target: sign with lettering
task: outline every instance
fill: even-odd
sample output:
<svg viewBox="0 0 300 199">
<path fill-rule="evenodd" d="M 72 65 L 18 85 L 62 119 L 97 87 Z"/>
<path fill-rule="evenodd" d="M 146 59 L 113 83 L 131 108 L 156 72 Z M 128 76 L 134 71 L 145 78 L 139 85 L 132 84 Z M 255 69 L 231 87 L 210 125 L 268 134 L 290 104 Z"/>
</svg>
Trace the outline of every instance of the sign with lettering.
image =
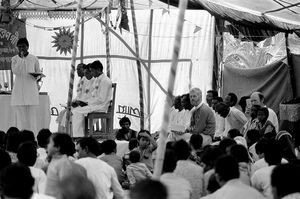
<svg viewBox="0 0 300 199">
<path fill-rule="evenodd" d="M 26 30 L 25 23 L 22 22 L 18 20 L 13 20 L 11 23 L 7 24 L 1 24 L 0 22 L 0 70 L 10 70 L 11 66 L 11 58 L 18 53 L 16 46 L 18 39 L 22 37 L 26 37 Z"/>
</svg>

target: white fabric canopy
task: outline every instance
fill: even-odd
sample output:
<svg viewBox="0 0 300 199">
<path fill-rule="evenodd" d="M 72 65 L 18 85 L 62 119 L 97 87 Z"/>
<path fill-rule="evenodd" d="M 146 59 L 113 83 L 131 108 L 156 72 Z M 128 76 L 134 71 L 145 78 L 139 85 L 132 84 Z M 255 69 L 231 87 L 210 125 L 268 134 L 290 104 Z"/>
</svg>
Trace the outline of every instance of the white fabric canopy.
<svg viewBox="0 0 300 199">
<path fill-rule="evenodd" d="M 212 77 L 214 34 L 214 18 L 205 11 L 187 11 L 186 14 L 180 55 L 174 91 L 174 95 L 180 95 L 188 92 L 191 87 L 198 87 L 202 89 L 205 99 L 205 94 L 206 90 L 210 89 L 212 84 Z M 41 90 L 49 93 L 52 105 L 60 109 L 59 103 L 66 103 L 69 83 L 69 74 L 71 61 L 70 54 L 64 55 L 60 55 L 53 46 L 53 36 L 55 35 L 53 31 L 47 31 L 32 26 L 46 26 L 50 27 L 67 26 L 74 23 L 74 20 L 64 19 L 49 19 L 45 20 L 31 19 L 27 19 L 27 35 L 30 45 L 29 51 L 33 54 L 39 57 L 40 65 L 46 76 Z M 135 59 L 131 52 L 114 36 L 110 33 L 110 45 L 112 81 L 117 83 L 117 87 L 115 111 L 116 111 L 114 128 L 119 128 L 118 120 L 125 115 L 132 120 L 132 129 L 139 130 L 139 97 L 137 69 Z M 154 10 L 152 41 L 152 49 L 151 74 L 157 79 L 164 89 L 167 89 L 167 84 L 170 68 L 177 17 L 177 10 L 172 10 L 168 13 L 163 14 L 163 10 Z M 167 97 L 151 78 L 149 82 L 148 73 L 142 64 L 142 70 L 144 86 L 145 122 L 151 121 L 151 132 L 159 130 L 162 122 L 163 108 Z M 84 26 L 84 63 L 88 63 L 98 59 L 102 62 L 106 72 L 105 47 L 105 41 L 104 28 L 95 18 L 86 22 Z M 141 11 L 136 11 L 137 25 L 138 29 L 141 59 L 148 65 L 149 32 L 150 10 L 145 10 Z M 131 16 L 129 12 L 128 13 L 130 32 L 123 30 L 122 34 L 118 33 L 127 43 L 134 50 L 134 37 L 131 24 Z M 80 62 L 80 46 L 79 44 L 76 65 Z M 53 120 L 51 130 L 56 130 L 57 128 Z M 194 29 L 198 26 L 202 29 L 194 33 Z M 148 89 L 148 83 L 150 83 L 150 92 Z M 75 85 L 78 80 L 77 76 L 75 79 Z M 149 128 L 148 123 L 144 127 Z M 150 110 L 147 109 L 149 103 Z"/>
</svg>

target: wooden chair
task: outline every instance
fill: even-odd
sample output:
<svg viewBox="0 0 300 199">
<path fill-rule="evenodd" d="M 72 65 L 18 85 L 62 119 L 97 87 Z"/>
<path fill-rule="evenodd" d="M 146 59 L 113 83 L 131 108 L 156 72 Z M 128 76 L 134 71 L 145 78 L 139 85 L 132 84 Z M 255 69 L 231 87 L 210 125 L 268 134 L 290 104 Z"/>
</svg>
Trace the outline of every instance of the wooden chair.
<svg viewBox="0 0 300 199">
<path fill-rule="evenodd" d="M 115 83 L 112 84 L 113 94 L 112 99 L 108 108 L 108 111 L 106 112 L 94 112 L 88 113 L 88 114 L 85 118 L 85 136 L 92 136 L 93 134 L 93 130 L 94 122 L 93 124 L 94 119 L 105 119 L 105 123 L 103 122 L 100 123 L 105 124 L 105 133 L 113 133 L 113 128 L 114 112 L 115 100 L 116 90 L 117 84 Z"/>
</svg>

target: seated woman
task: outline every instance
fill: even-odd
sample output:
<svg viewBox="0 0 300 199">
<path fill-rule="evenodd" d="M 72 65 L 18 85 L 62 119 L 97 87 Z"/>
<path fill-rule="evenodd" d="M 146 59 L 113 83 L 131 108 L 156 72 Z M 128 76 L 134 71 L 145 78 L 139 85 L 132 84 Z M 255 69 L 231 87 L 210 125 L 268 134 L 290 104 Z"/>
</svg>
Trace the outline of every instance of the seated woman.
<svg viewBox="0 0 300 199">
<path fill-rule="evenodd" d="M 119 140 L 124 140 L 128 141 L 133 138 L 136 138 L 137 132 L 131 129 L 130 130 L 131 122 L 128 117 L 124 116 L 125 117 L 121 118 L 119 122 L 121 129 L 118 129 L 116 133 L 116 139 Z"/>
</svg>

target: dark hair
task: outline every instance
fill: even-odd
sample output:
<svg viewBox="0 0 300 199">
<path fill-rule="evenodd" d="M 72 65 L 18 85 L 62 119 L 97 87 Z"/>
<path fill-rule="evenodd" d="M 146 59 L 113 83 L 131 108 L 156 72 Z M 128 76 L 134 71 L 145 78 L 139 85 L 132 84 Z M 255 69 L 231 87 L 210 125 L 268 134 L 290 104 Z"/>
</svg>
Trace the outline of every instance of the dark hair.
<svg viewBox="0 0 300 199">
<path fill-rule="evenodd" d="M 77 175 L 68 175 L 61 180 L 58 187 L 59 189 L 59 197 L 57 198 L 64 199 L 71 199 L 69 198 L 76 199 L 93 199 L 97 198 L 97 193 L 94 185 L 88 178 L 81 175 L 75 174 Z"/>
<path fill-rule="evenodd" d="M 182 110 L 183 106 L 182 108 L 181 100 L 181 96 L 179 95 L 180 96 L 176 96 L 174 100 L 174 108 L 178 110 Z"/>
<path fill-rule="evenodd" d="M 245 101 L 251 97 L 249 96 L 242 96 L 240 99 L 238 104 L 241 106 L 243 112 L 245 113 L 247 105 L 247 101 Z"/>
<path fill-rule="evenodd" d="M 246 132 L 246 136 L 247 142 L 249 147 L 255 143 L 258 142 L 261 137 L 259 130 L 253 129 L 251 129 Z"/>
<path fill-rule="evenodd" d="M 31 174 L 30 170 L 27 166 L 20 164 L 16 163 L 9 166 L 2 170 L 0 180 L 1 183 L 2 193 L 4 196 L 17 198 L 24 199 L 30 199 L 33 193 L 33 189 L 32 188 L 34 184 L 34 179 Z"/>
<path fill-rule="evenodd" d="M 21 163 L 27 166 L 33 166 L 35 164 L 37 157 L 37 150 L 36 145 L 32 142 L 28 141 L 21 144 L 18 150 L 17 157 L 20 163 Z"/>
<path fill-rule="evenodd" d="M 211 100 L 216 100 L 220 103 L 221 102 L 223 102 L 223 98 L 221 97 L 215 97 Z"/>
<path fill-rule="evenodd" d="M 49 141 L 49 138 L 52 134 L 50 130 L 48 129 L 41 129 L 38 134 L 37 137 L 37 141 L 39 146 L 43 148 L 46 148 Z"/>
<path fill-rule="evenodd" d="M 21 44 L 24 44 L 29 47 L 29 43 L 27 39 L 28 38 L 20 38 L 17 42 L 17 46 Z"/>
<path fill-rule="evenodd" d="M 96 139 L 91 137 L 84 137 L 80 139 L 77 142 L 78 145 L 83 149 L 87 149 L 88 151 L 89 152 L 97 156 L 101 155 L 101 149 L 100 145 Z"/>
<path fill-rule="evenodd" d="M 54 145 L 55 147 L 59 147 L 59 152 L 62 154 L 66 154 L 68 156 L 72 156 L 75 152 L 75 144 L 74 144 L 70 135 L 63 133 L 54 133 L 51 135 L 52 141 L 53 139 Z"/>
<path fill-rule="evenodd" d="M 140 140 L 142 138 L 140 137 L 144 137 L 139 135 L 142 133 L 146 133 L 151 136 L 150 132 L 147 130 L 140 130 L 139 134 L 138 132 L 137 140 Z"/>
<path fill-rule="evenodd" d="M 190 101 L 190 96 L 188 92 L 187 94 L 183 94 L 181 97 L 181 105 L 183 100 L 185 104 L 183 106 L 184 109 L 190 110 L 194 107 L 193 106 Z"/>
<path fill-rule="evenodd" d="M 211 93 L 213 98 L 218 97 L 218 92 L 215 90 L 208 90 L 207 93 Z"/>
<path fill-rule="evenodd" d="M 131 122 L 129 118 L 125 116 L 123 117 L 119 120 L 119 125 L 122 126 L 123 124 L 128 122 L 130 126 L 131 124 Z"/>
<path fill-rule="evenodd" d="M 231 146 L 235 144 L 237 144 L 236 141 L 230 138 L 225 138 L 221 140 L 219 144 L 220 149 L 223 150 L 224 153 L 226 153 L 226 149 Z"/>
<path fill-rule="evenodd" d="M 103 67 L 102 63 L 98 60 L 97 60 L 93 62 L 92 62 L 90 66 L 91 69 L 100 70 L 98 71 L 103 71 Z"/>
<path fill-rule="evenodd" d="M 260 107 L 262 108 L 258 109 L 258 113 L 260 111 L 264 113 L 266 117 L 266 120 L 269 116 L 269 113 L 268 108 L 264 107 Z"/>
<path fill-rule="evenodd" d="M 0 149 L 5 149 L 6 136 L 5 132 L 0 130 Z"/>
<path fill-rule="evenodd" d="M 264 154 L 264 158 L 266 162 L 270 165 L 277 165 L 281 163 L 282 156 L 282 152 L 278 143 L 274 140 L 270 140 L 270 141 L 266 146 Z"/>
<path fill-rule="evenodd" d="M 8 130 L 6 136 L 7 134 L 6 146 L 6 150 L 12 152 L 17 153 L 18 148 L 20 143 L 21 143 L 21 136 L 19 131 L 18 128 L 14 127 L 10 127 Z"/>
<path fill-rule="evenodd" d="M 29 141 L 34 143 L 36 144 L 35 136 L 33 132 L 29 130 L 23 130 L 20 132 L 21 138 L 21 143 Z"/>
<path fill-rule="evenodd" d="M 264 154 L 266 149 L 266 145 L 270 142 L 270 140 L 266 138 L 261 138 L 256 144 L 255 146 L 255 150 L 257 154 Z"/>
<path fill-rule="evenodd" d="M 236 94 L 232 93 L 228 93 L 228 96 L 230 96 L 230 100 L 233 104 L 234 107 L 237 103 L 238 99 Z"/>
<path fill-rule="evenodd" d="M 239 130 L 237 129 L 230 129 L 228 132 L 228 137 L 232 139 L 233 139 L 238 136 L 242 136 Z"/>
<path fill-rule="evenodd" d="M 205 171 L 209 170 L 214 167 L 216 159 L 221 156 L 225 154 L 224 153 L 220 148 L 219 146 L 209 146 L 205 148 L 203 154 L 201 158 L 201 162 L 203 162 L 206 166 L 207 167 L 203 169 L 207 170 Z"/>
<path fill-rule="evenodd" d="M 283 164 L 275 167 L 272 172 L 271 177 L 271 185 L 276 188 L 277 194 L 281 198 L 289 194 L 300 192 L 300 187 L 298 183 L 297 182 L 300 178 L 300 165 L 298 164 Z"/>
<path fill-rule="evenodd" d="M 187 142 L 183 140 L 178 140 L 180 141 L 175 142 L 174 147 L 174 151 L 178 160 L 187 160 L 189 158 L 191 149 L 190 148 L 190 147 Z"/>
<path fill-rule="evenodd" d="M 131 199 L 142 199 L 140 198 L 147 199 L 167 199 L 168 195 L 167 188 L 159 181 L 151 179 L 144 179 L 144 180 L 137 182 L 135 186 L 130 190 L 130 194 L 129 194 Z"/>
<path fill-rule="evenodd" d="M 131 151 L 129 154 L 129 159 L 131 163 L 136 163 L 140 161 L 140 155 L 139 151 Z"/>
<path fill-rule="evenodd" d="M 229 152 L 229 154 L 233 156 L 237 161 L 238 163 L 243 162 L 249 163 L 250 160 L 249 155 L 247 150 L 243 145 L 237 144 L 232 146 L 231 145 Z"/>
<path fill-rule="evenodd" d="M 189 142 L 192 147 L 196 150 L 201 149 L 203 141 L 203 137 L 199 134 L 192 134 L 190 138 L 190 141 Z"/>
<path fill-rule="evenodd" d="M 283 158 L 287 159 L 289 162 L 294 160 L 298 158 L 296 157 L 295 152 L 295 148 L 293 140 L 292 135 L 286 131 L 281 131 L 276 135 L 276 139 L 278 143 L 280 146 L 283 156 Z"/>
<path fill-rule="evenodd" d="M 137 139 L 135 138 L 133 138 L 129 140 L 128 147 L 130 151 L 139 146 L 137 145 L 139 144 Z"/>
<path fill-rule="evenodd" d="M 208 182 L 207 189 L 210 193 L 212 193 L 216 191 L 220 188 L 220 186 L 216 178 L 215 173 L 213 173 L 209 178 Z"/>
<path fill-rule="evenodd" d="M 105 154 L 109 154 L 117 151 L 116 150 L 117 145 L 115 141 L 113 140 L 106 140 L 101 143 L 101 148 L 102 150 Z"/>
<path fill-rule="evenodd" d="M 220 157 L 216 160 L 215 169 L 215 174 L 216 172 L 219 176 L 221 180 L 226 182 L 232 179 L 240 178 L 239 177 L 239 167 L 237 162 L 235 158 L 229 155 L 225 155 Z"/>
<path fill-rule="evenodd" d="M 175 170 L 177 162 L 177 159 L 174 151 L 169 149 L 166 149 L 164 160 L 163 167 L 163 172 L 173 172 Z"/>
<path fill-rule="evenodd" d="M 6 151 L 2 149 L 0 149 L 0 161 L 1 159 L 0 164 L 0 172 L 1 174 L 1 170 L 8 166 L 12 163 L 11 159 L 7 151 Z"/>
</svg>

